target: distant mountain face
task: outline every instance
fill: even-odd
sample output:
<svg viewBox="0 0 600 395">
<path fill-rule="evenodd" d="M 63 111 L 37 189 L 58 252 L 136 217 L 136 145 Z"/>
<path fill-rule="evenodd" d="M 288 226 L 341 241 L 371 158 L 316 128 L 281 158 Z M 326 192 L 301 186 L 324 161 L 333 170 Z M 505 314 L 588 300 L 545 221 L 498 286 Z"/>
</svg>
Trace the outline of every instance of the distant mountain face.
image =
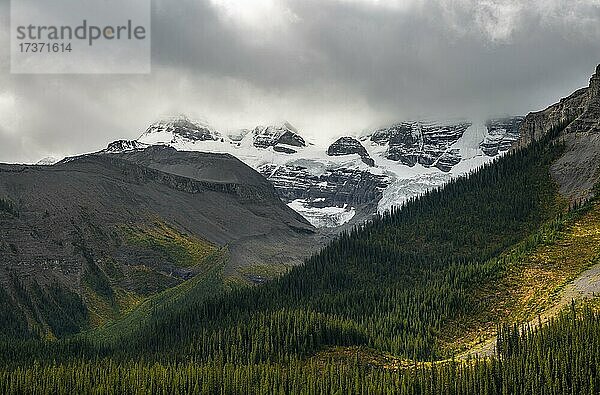
<svg viewBox="0 0 600 395">
<path fill-rule="evenodd" d="M 525 117 L 511 117 L 509 118 L 490 119 L 485 123 L 488 133 L 488 134 L 484 140 L 480 145 L 480 147 L 485 154 L 492 157 L 507 151 L 517 143 L 520 135 L 519 128 Z"/>
<path fill-rule="evenodd" d="M 280 126 L 262 126 L 256 127 L 252 133 L 253 141 L 253 146 L 257 148 L 267 148 L 272 147 L 274 151 L 290 154 L 298 152 L 294 148 L 306 147 L 306 143 L 303 138 L 299 135 L 297 130 L 290 124 L 287 122 Z"/>
<path fill-rule="evenodd" d="M 259 126 L 252 129 L 245 129 L 227 134 L 218 132 L 205 123 L 195 124 L 187 119 L 162 121 L 152 125 L 131 145 L 140 144 L 142 148 L 148 145 L 163 144 L 184 151 L 197 151 L 229 153 L 255 169 L 274 185 L 281 199 L 318 227 L 336 227 L 348 222 L 360 221 L 374 213 L 401 204 L 407 199 L 448 181 L 451 177 L 464 174 L 510 149 L 518 135 L 518 128 L 523 117 L 508 117 L 481 124 L 465 121 L 436 122 L 428 121 L 401 122 L 388 127 L 357 135 L 342 136 L 328 146 L 323 147 L 312 144 L 295 128 L 287 122 L 280 125 Z"/>
<path fill-rule="evenodd" d="M 449 172 L 461 159 L 459 150 L 451 148 L 464 134 L 472 124 L 467 122 L 447 125 L 434 123 L 414 122 L 403 122 L 388 128 L 376 130 L 371 136 L 370 140 L 374 143 L 388 147 L 383 155 L 388 159 L 411 167 L 419 164 L 425 167 L 436 167 L 445 172 Z"/>
<path fill-rule="evenodd" d="M 559 185 L 561 193 L 575 201 L 588 198 L 593 193 L 593 189 L 600 179 L 600 64 L 590 79 L 589 86 L 578 90 L 569 96 L 552 105 L 544 110 L 528 114 L 520 126 L 520 138 L 518 144 L 523 146 L 541 138 L 552 131 L 562 130 L 558 137 L 566 144 L 566 152 L 551 168 L 552 174 Z"/>
<path fill-rule="evenodd" d="M 352 137 L 341 137 L 330 145 L 327 151 L 327 156 L 341 156 L 352 155 L 356 154 L 360 156 L 361 160 L 366 164 L 371 167 L 376 164 L 360 141 Z"/>
</svg>

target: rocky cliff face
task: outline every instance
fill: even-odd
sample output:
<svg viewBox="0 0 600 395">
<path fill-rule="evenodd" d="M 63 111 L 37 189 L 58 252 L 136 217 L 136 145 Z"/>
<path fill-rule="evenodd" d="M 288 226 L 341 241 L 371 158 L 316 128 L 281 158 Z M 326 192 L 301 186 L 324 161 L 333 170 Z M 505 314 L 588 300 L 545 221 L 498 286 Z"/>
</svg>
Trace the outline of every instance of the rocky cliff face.
<svg viewBox="0 0 600 395">
<path fill-rule="evenodd" d="M 583 104 L 585 108 L 581 114 L 575 118 L 565 131 L 567 133 L 600 133 L 600 65 L 597 66 L 596 73 L 591 78 L 588 86 Z"/>
<path fill-rule="evenodd" d="M 263 148 L 274 147 L 275 151 L 286 153 L 293 153 L 297 151 L 292 148 L 286 147 L 284 146 L 301 147 L 306 147 L 306 141 L 299 135 L 297 130 L 287 122 L 280 126 L 262 126 L 256 127 L 252 133 L 253 135 L 253 145 L 257 148 Z"/>
<path fill-rule="evenodd" d="M 551 171 L 560 188 L 560 192 L 572 200 L 579 200 L 588 198 L 592 193 L 594 185 L 600 181 L 600 64 L 590 80 L 589 86 L 578 90 L 569 96 L 544 110 L 528 114 L 520 127 L 521 137 L 518 146 L 526 146 L 533 141 L 538 140 L 552 130 L 562 129 L 558 137 L 567 145 L 564 155 L 552 166 Z"/>
<path fill-rule="evenodd" d="M 313 174 L 307 169 L 301 166 L 279 166 L 267 164 L 260 168 L 259 172 L 272 182 L 282 199 L 288 203 L 298 199 L 306 200 L 313 203 L 314 207 L 342 207 L 346 205 L 355 206 L 377 202 L 381 199 L 383 191 L 387 186 L 387 177 L 375 175 L 369 172 L 356 169 L 341 168 L 328 170 L 318 175 Z"/>
<path fill-rule="evenodd" d="M 352 137 L 341 137 L 328 147 L 327 154 L 329 156 L 342 156 L 355 154 L 359 155 L 362 161 L 366 164 L 370 166 L 374 166 L 374 161 L 369 154 L 363 145 L 356 139 Z"/>
<path fill-rule="evenodd" d="M 513 117 L 493 119 L 486 121 L 486 127 L 488 134 L 480 146 L 483 152 L 488 156 L 494 156 L 507 151 L 519 140 L 520 134 L 519 129 L 525 118 L 520 116 L 518 117 Z"/>
<path fill-rule="evenodd" d="M 282 166 L 270 164 L 266 164 L 259 168 L 259 172 L 265 176 L 274 186 L 282 200 L 295 210 L 299 212 L 315 226 L 320 227 L 336 227 L 354 219 L 360 219 L 371 214 L 377 210 L 377 206 L 390 182 L 390 177 L 386 175 L 377 175 L 365 170 L 341 167 L 324 169 L 315 173 L 314 169 L 292 164 Z"/>
<path fill-rule="evenodd" d="M 596 68 L 596 73 L 592 76 L 588 87 L 579 89 L 567 97 L 562 99 L 557 103 L 541 111 L 529 113 L 520 127 L 520 135 L 519 146 L 527 145 L 532 141 L 537 140 L 547 133 L 551 129 L 565 125 L 569 125 L 565 131 L 566 133 L 576 132 L 587 132 L 598 128 L 598 117 L 600 94 L 600 65 Z"/>
<path fill-rule="evenodd" d="M 578 90 L 569 96 L 560 100 L 560 102 L 553 105 L 544 110 L 528 114 L 520 127 L 520 136 L 518 146 L 523 146 L 527 145 L 533 141 L 538 140 L 547 132 L 553 128 L 572 122 L 584 112 L 587 106 L 588 99 L 588 88 L 583 88 Z"/>
<path fill-rule="evenodd" d="M 403 122 L 387 128 L 376 130 L 371 137 L 371 141 L 380 145 L 387 145 L 385 156 L 388 160 L 396 161 L 411 167 L 419 164 L 425 167 L 436 167 L 443 171 L 448 171 L 461 160 L 458 150 L 451 150 L 450 147 L 459 140 L 472 123 L 441 124 L 426 122 Z"/>
</svg>

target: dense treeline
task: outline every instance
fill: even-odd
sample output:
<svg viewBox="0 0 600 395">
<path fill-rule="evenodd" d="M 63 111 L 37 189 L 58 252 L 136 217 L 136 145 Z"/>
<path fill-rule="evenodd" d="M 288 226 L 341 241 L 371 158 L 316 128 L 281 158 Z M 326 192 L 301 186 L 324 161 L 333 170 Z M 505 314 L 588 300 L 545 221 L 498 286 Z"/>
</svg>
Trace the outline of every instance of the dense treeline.
<svg viewBox="0 0 600 395">
<path fill-rule="evenodd" d="M 516 326 L 503 328 L 499 334 L 497 346 L 503 375 L 510 378 L 510 384 L 515 389 L 514 393 L 525 393 L 538 394 L 549 393 L 596 394 L 600 392 L 600 314 L 588 308 L 578 312 L 573 302 L 570 310 L 551 322 L 543 329 L 528 327 L 523 329 Z M 529 375 L 523 375 L 522 371 L 529 372 Z"/>
<path fill-rule="evenodd" d="M 2 331 L 2 335 L 5 339 L 8 338 L 20 339 L 29 337 L 29 331 L 26 323 L 26 319 L 20 309 L 15 306 L 11 298 L 4 289 L 0 288 L 0 327 Z"/>
<path fill-rule="evenodd" d="M 24 339 L 36 337 L 44 337 L 47 331 L 38 323 L 44 323 L 56 336 L 64 336 L 76 334 L 87 322 L 88 312 L 80 296 L 56 284 L 50 285 L 45 289 L 40 286 L 36 280 L 31 280 L 25 285 L 14 272 L 8 272 L 9 280 L 7 290 L 11 291 L 12 296 L 4 289 L 0 290 L 0 330 L 4 337 L 4 341 L 8 338 L 15 339 Z M 28 322 L 36 324 L 30 324 L 28 329 Z"/>
<path fill-rule="evenodd" d="M 600 388 L 600 335 L 600 314 L 587 308 L 578 312 L 573 309 L 562 314 L 547 325 L 523 330 L 507 327 L 500 331 L 499 354 L 488 360 L 475 360 L 437 363 L 433 364 L 420 363 L 404 368 L 385 368 L 368 366 L 358 359 L 341 362 L 293 359 L 285 363 L 230 364 L 218 358 L 205 364 L 192 361 L 177 363 L 155 363 L 142 361 L 105 359 L 88 361 L 76 360 L 66 363 L 35 364 L 31 366 L 0 370 L 0 392 L 8 394 L 33 393 L 69 394 L 76 393 L 166 393 L 173 394 L 196 393 L 297 393 L 432 394 L 528 394 L 533 395 L 556 394 L 596 394 Z"/>
</svg>

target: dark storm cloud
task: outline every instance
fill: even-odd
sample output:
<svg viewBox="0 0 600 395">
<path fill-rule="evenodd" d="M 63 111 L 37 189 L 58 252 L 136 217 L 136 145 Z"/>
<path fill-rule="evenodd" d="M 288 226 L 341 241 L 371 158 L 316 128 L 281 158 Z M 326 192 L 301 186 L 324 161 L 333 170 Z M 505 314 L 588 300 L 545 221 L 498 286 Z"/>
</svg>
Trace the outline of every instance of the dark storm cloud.
<svg viewBox="0 0 600 395">
<path fill-rule="evenodd" d="M 582 72 L 581 77 L 585 78 L 600 59 L 600 41 L 596 35 L 590 38 L 566 36 L 557 26 L 545 25 L 528 9 L 521 10 L 520 20 L 504 23 L 515 23 L 514 30 L 508 34 L 505 27 L 493 25 L 496 21 L 479 21 L 490 25 L 479 25 L 473 9 L 466 6 L 455 11 L 450 22 L 445 15 L 447 11 L 443 2 L 429 2 L 428 5 L 408 13 L 364 7 L 343 7 L 339 4 L 325 7 L 318 19 L 313 19 L 304 27 L 312 46 L 327 54 L 334 75 L 346 84 L 353 84 L 368 97 L 368 102 L 405 114 L 465 113 L 487 111 L 527 111 L 530 107 L 556 98 L 535 99 L 542 85 L 558 86 L 577 69 Z M 303 15 L 311 12 L 304 6 Z M 597 9 L 596 20 L 600 21 Z"/>
<path fill-rule="evenodd" d="M 165 13 L 155 22 L 155 61 L 161 64 L 247 80 L 263 88 L 278 90 L 313 83 L 333 83 L 345 86 L 368 98 L 368 103 L 402 115 L 435 114 L 442 112 L 521 111 L 556 99 L 546 97 L 548 90 L 568 88 L 570 84 L 583 81 L 600 59 L 600 8 L 597 2 L 501 2 L 441 1 L 415 2 L 413 7 L 384 6 L 385 2 L 301 1 L 279 2 L 293 17 L 274 16 L 285 21 L 270 32 L 240 28 L 235 19 L 223 20 L 217 8 L 206 3 L 195 6 L 196 12 L 158 8 Z M 268 23 L 270 15 L 255 24 Z"/>
<path fill-rule="evenodd" d="M 67 154 L 97 149 L 115 137 L 135 138 L 148 122 L 168 113 L 186 113 L 207 118 L 223 129 L 287 119 L 314 137 L 328 139 L 342 133 L 404 118 L 462 116 L 483 118 L 491 114 L 523 113 L 540 108 L 584 85 L 600 59 L 600 4 L 599 0 L 573 1 L 559 0 L 507 1 L 431 0 L 341 0 L 337 1 L 297 0 L 239 0 L 181 1 L 155 0 L 153 4 L 153 73 L 147 76 L 21 76 L 9 75 L 6 56 L 0 60 L 0 161 L 33 160 L 52 153 Z M 1 26 L 8 26 L 8 2 L 1 1 Z M 6 28 L 0 28 L 0 42 L 6 53 L 9 43 Z"/>
</svg>

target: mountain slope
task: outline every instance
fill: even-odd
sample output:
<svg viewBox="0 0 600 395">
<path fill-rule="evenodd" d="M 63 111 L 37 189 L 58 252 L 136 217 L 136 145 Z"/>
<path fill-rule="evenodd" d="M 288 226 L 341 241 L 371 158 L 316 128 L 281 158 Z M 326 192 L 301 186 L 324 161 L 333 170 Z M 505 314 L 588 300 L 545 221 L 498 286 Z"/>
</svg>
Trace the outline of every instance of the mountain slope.
<svg viewBox="0 0 600 395">
<path fill-rule="evenodd" d="M 481 304 L 477 290 L 484 284 L 496 283 L 506 266 L 494 258 L 529 235 L 531 230 L 554 218 L 563 208 L 548 171 L 551 162 L 560 155 L 561 147 L 545 141 L 506 156 L 467 179 L 454 180 L 441 191 L 433 192 L 342 236 L 300 267 L 295 268 L 288 274 L 260 287 L 216 293 L 194 303 L 173 309 L 168 305 L 156 307 L 152 319 L 131 333 L 123 333 L 114 346 L 120 352 L 133 355 L 161 355 L 165 358 L 191 358 L 208 363 L 217 359 L 239 364 L 294 360 L 318 352 L 327 346 L 366 346 L 407 358 L 418 359 L 438 358 L 454 351 L 446 345 L 447 336 L 456 321 L 473 328 L 480 325 L 473 319 L 486 304 Z"/>
<path fill-rule="evenodd" d="M 2 237 L 0 245 L 0 281 L 14 310 L 21 312 L 35 332 L 63 335 L 74 332 L 90 324 L 97 325 L 117 316 L 144 297 L 180 283 L 202 271 L 202 260 L 220 246 L 228 246 L 230 257 L 225 274 L 241 276 L 238 267 L 257 264 L 296 265 L 317 246 L 312 237 L 313 227 L 279 200 L 272 186 L 257 173 L 231 156 L 215 154 L 179 153 L 166 147 L 153 147 L 133 154 L 89 155 L 66 160 L 54 166 L 0 165 L 0 230 Z M 65 319 L 54 322 L 60 315 Z M 282 254 L 284 244 L 288 253 Z"/>
<path fill-rule="evenodd" d="M 568 153 L 561 137 L 571 133 L 568 124 L 554 127 L 522 149 L 514 151 L 466 178 L 450 182 L 444 189 L 430 193 L 341 236 L 302 266 L 264 287 L 220 296 L 172 316 L 159 316 L 148 338 L 132 348 L 138 353 L 153 343 L 153 351 L 171 350 L 187 337 L 191 343 L 208 342 L 207 349 L 195 356 L 207 361 L 222 354 L 210 348 L 211 336 L 228 337 L 241 330 L 249 335 L 236 353 L 224 352 L 232 362 L 242 363 L 273 358 L 284 351 L 293 356 L 302 356 L 332 345 L 364 345 L 412 359 L 440 357 L 452 351 L 453 340 L 462 339 L 468 334 L 507 318 L 507 313 L 493 310 L 506 301 L 509 316 L 518 321 L 520 313 L 530 317 L 549 290 L 534 283 L 530 272 L 542 270 L 545 276 L 555 276 L 545 286 L 558 287 L 598 258 L 594 235 L 580 237 L 570 231 L 580 232 L 582 222 L 592 233 L 597 230 L 597 201 L 581 212 L 573 211 L 565 216 L 567 205 L 552 177 L 551 168 Z M 561 246 L 567 249 L 553 264 L 539 254 L 561 251 Z M 201 308 L 204 322 L 228 322 L 214 329 L 196 321 Z M 279 320 L 286 320 L 290 326 L 283 336 L 276 332 Z M 267 336 L 270 340 L 265 344 L 252 344 L 253 336 Z M 536 288 L 537 300 L 527 299 L 528 291 Z M 249 317 L 260 313 L 260 319 L 248 321 Z M 279 342 L 292 345 L 285 349 Z M 205 335 L 190 335 L 200 331 Z"/>
<path fill-rule="evenodd" d="M 180 341 L 187 338 L 191 344 L 205 344 L 201 352 L 191 354 L 207 362 L 221 357 L 235 363 L 250 363 L 275 359 L 300 358 L 329 346 L 365 346 L 411 359 L 438 358 L 456 351 L 454 341 L 465 341 L 465 335 L 496 324 L 503 319 L 530 319 L 553 291 L 598 259 L 597 240 L 597 201 L 591 201 L 581 210 L 571 209 L 553 179 L 551 170 L 568 152 L 562 138 L 569 133 L 569 125 L 553 128 L 525 147 L 512 152 L 468 177 L 452 181 L 441 190 L 432 192 L 339 237 L 301 267 L 295 268 L 287 275 L 262 287 L 225 294 L 173 315 L 159 315 L 154 326 L 131 352 L 138 353 L 149 348 L 158 353 L 180 347 L 183 356 L 190 350 Z M 228 338 L 237 345 L 233 349 L 213 342 L 213 338 Z M 535 284 L 535 273 L 543 273 L 549 280 Z M 122 347 L 133 344 L 136 339 L 126 339 Z M 240 331 L 247 335 L 242 339 L 233 340 Z M 213 327 L 205 322 L 225 322 Z M 280 325 L 286 325 L 286 331 L 280 332 Z M 257 344 L 256 338 L 269 340 Z M 503 305 L 507 310 L 494 310 Z"/>
</svg>

